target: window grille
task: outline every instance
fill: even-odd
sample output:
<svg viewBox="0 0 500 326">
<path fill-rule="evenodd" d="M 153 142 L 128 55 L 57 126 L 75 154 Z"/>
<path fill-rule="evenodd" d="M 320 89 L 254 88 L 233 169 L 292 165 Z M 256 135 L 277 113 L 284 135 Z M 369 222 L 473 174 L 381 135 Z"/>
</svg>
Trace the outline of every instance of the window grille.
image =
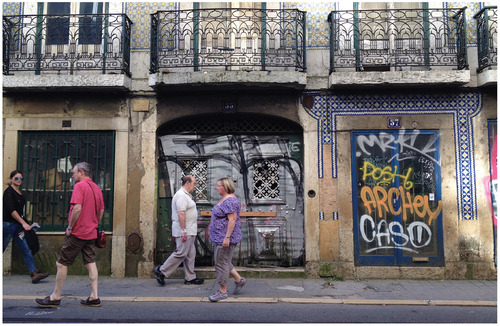
<svg viewBox="0 0 500 326">
<path fill-rule="evenodd" d="M 193 192 L 193 196 L 196 201 L 208 201 L 208 160 L 181 160 L 182 172 L 182 176 L 188 175 L 192 175 L 196 180 L 196 187 Z"/>
<path fill-rule="evenodd" d="M 91 179 L 102 189 L 104 201 L 105 210 L 100 227 L 107 231 L 112 231 L 114 176 L 115 133 L 111 131 L 94 132 L 20 132 L 18 168 L 23 172 L 24 179 L 21 189 L 27 201 L 25 215 L 29 223 L 36 222 L 41 226 L 40 231 L 63 231 L 67 228 L 70 201 L 75 180 L 71 180 L 73 167 L 79 162 L 86 162 L 92 165 Z"/>
<path fill-rule="evenodd" d="M 159 131 L 160 135 L 177 133 L 210 134 L 230 133 L 235 134 L 283 134 L 302 133 L 302 127 L 297 123 L 287 120 L 271 116 L 242 114 L 229 115 L 225 117 L 218 114 L 213 115 L 205 115 L 194 119 L 190 116 L 178 119 L 164 125 Z"/>
<path fill-rule="evenodd" d="M 280 183 L 279 185 L 280 177 L 279 164 L 278 160 L 274 159 L 256 159 L 253 164 L 254 171 L 253 178 L 253 189 L 254 199 L 280 199 Z"/>
</svg>

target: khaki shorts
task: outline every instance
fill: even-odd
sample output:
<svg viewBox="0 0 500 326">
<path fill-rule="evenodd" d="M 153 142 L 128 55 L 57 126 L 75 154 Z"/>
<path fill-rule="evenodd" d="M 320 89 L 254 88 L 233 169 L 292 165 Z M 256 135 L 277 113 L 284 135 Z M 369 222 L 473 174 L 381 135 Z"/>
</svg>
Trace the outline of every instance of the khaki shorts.
<svg viewBox="0 0 500 326">
<path fill-rule="evenodd" d="M 95 262 L 95 239 L 89 240 L 85 240 L 77 238 L 73 235 L 65 236 L 65 237 L 60 255 L 57 262 L 65 266 L 71 266 L 81 251 L 82 257 L 84 265 Z"/>
</svg>

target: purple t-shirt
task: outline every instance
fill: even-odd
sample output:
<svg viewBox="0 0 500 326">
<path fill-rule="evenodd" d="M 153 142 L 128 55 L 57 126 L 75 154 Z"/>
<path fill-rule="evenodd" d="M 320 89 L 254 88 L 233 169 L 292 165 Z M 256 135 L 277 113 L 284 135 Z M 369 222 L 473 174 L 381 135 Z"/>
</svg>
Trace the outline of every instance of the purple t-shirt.
<svg viewBox="0 0 500 326">
<path fill-rule="evenodd" d="M 235 226 L 230 238 L 230 243 L 233 244 L 240 242 L 242 238 L 240 216 L 240 211 L 241 205 L 237 197 L 228 197 L 220 204 L 215 205 L 212 210 L 211 220 L 210 227 L 210 236 L 212 244 L 222 245 L 225 238 L 228 226 L 229 220 L 227 216 L 228 213 L 236 213 L 237 215 Z"/>
</svg>

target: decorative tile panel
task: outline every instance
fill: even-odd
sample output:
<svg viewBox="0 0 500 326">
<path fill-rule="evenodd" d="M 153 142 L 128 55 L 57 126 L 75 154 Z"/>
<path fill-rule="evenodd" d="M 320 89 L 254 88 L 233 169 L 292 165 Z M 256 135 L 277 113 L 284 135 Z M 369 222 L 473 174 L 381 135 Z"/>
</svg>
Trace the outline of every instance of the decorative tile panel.
<svg viewBox="0 0 500 326">
<path fill-rule="evenodd" d="M 446 2 L 442 4 L 444 8 L 459 8 L 468 7 L 465 12 L 466 18 L 466 23 L 467 43 L 470 45 L 475 45 L 477 42 L 477 21 L 472 17 L 484 7 L 484 3 L 480 2 Z"/>
<path fill-rule="evenodd" d="M 481 93 L 410 94 L 376 95 L 321 95 L 316 92 L 303 93 L 314 97 L 315 101 L 313 107 L 306 111 L 318 121 L 318 177 L 323 178 L 323 156 L 322 145 L 331 143 L 332 163 L 332 177 L 337 178 L 337 163 L 336 140 L 336 120 L 338 116 L 374 115 L 407 115 L 430 114 L 453 114 L 456 155 L 457 185 L 459 220 L 477 220 L 476 184 L 472 118 L 480 112 L 482 105 Z"/>
<path fill-rule="evenodd" d="M 297 9 L 307 12 L 306 18 L 307 26 L 307 48 L 324 49 L 329 49 L 329 24 L 327 19 L 330 12 L 338 9 L 338 2 L 284 2 L 280 4 L 283 9 Z"/>
<path fill-rule="evenodd" d="M 123 2 L 123 11 L 132 21 L 131 50 L 150 50 L 150 43 L 151 15 L 158 11 L 179 10 L 179 2 Z"/>
<path fill-rule="evenodd" d="M 24 11 L 24 3 L 22 2 L 4 2 L 2 3 L 3 9 L 2 13 L 4 17 L 6 17 L 16 15 L 22 15 Z"/>
</svg>

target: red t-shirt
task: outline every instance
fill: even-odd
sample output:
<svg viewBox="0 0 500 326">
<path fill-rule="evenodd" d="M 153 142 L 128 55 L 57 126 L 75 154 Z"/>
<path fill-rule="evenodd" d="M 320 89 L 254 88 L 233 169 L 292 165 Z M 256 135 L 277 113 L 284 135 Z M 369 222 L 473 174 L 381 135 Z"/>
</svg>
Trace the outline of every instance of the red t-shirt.
<svg viewBox="0 0 500 326">
<path fill-rule="evenodd" d="M 73 209 L 76 204 L 80 204 L 82 207 L 80 215 L 72 229 L 71 234 L 79 239 L 88 240 L 97 239 L 97 233 L 96 229 L 98 225 L 99 218 L 98 212 L 104 209 L 103 195 L 101 190 L 90 178 L 86 178 L 75 184 L 70 202 L 71 206 L 69 213 L 69 222 L 70 224 Z"/>
</svg>

